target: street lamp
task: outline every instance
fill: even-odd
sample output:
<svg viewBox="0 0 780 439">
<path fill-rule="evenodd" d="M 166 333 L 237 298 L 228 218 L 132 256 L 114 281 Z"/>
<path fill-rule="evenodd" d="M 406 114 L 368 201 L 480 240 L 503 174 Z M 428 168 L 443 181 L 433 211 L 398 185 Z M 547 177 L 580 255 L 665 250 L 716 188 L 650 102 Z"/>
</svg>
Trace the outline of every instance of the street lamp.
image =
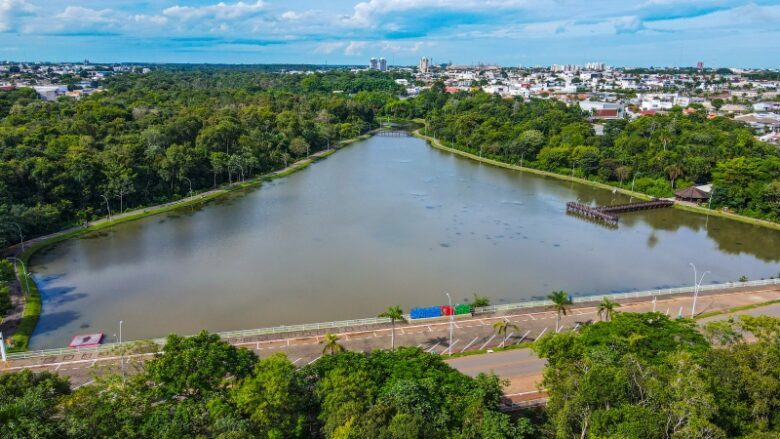
<svg viewBox="0 0 780 439">
<path fill-rule="evenodd" d="M 108 214 L 108 218 L 109 222 L 112 221 L 111 214 L 110 206 L 108 198 L 103 194 L 101 194 L 101 197 L 103 197 L 106 203 Z"/>
<path fill-rule="evenodd" d="M 701 278 L 698 278 L 696 266 L 692 262 L 688 264 L 693 268 L 694 272 L 694 292 L 692 308 L 691 315 L 692 319 L 695 315 L 695 309 L 699 290 L 704 278 L 710 271 L 705 271 L 701 276 Z"/>
<path fill-rule="evenodd" d="M 124 356 L 124 351 L 122 348 L 122 326 L 123 322 L 121 319 L 119 322 L 119 337 L 120 355 L 121 373 L 122 371 L 123 383 L 125 380 Z"/>
<path fill-rule="evenodd" d="M 189 186 L 189 196 L 191 199 L 192 195 L 192 184 L 190 179 L 186 177 L 182 177 L 188 182 Z"/>
<path fill-rule="evenodd" d="M 20 239 L 21 246 L 21 250 L 24 251 L 24 237 L 22 233 L 22 230 L 18 223 L 14 222 L 10 223 L 14 225 L 15 225 L 18 231 L 18 232 Z"/>
<path fill-rule="evenodd" d="M 449 308 L 450 312 L 449 338 L 448 354 L 451 356 L 452 354 L 452 344 L 453 334 L 454 314 L 454 310 L 452 307 L 452 303 L 450 294 L 447 291 L 446 295 L 448 299 Z"/>
<path fill-rule="evenodd" d="M 29 296 L 30 291 L 29 282 L 30 275 L 27 270 L 26 266 L 23 261 L 19 258 L 17 257 L 12 258 L 14 259 L 15 263 L 17 262 L 21 264 L 23 270 L 19 276 L 20 278 L 24 278 L 26 288 L 25 293 L 26 296 Z M 17 268 L 17 272 L 18 274 L 18 270 Z"/>
</svg>

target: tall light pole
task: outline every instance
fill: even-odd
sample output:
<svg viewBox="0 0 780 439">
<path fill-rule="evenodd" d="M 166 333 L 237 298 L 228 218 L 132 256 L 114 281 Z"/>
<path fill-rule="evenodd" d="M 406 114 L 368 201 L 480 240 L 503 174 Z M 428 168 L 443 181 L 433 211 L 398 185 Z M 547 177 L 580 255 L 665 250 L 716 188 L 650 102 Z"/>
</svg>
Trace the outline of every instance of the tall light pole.
<svg viewBox="0 0 780 439">
<path fill-rule="evenodd" d="M 20 239 L 21 246 L 21 250 L 24 251 L 24 237 L 22 233 L 22 230 L 18 223 L 14 222 L 10 223 L 14 225 L 15 225 L 18 231 L 18 232 Z"/>
<path fill-rule="evenodd" d="M 28 273 L 27 268 L 23 261 L 19 258 L 17 257 L 12 258 L 14 259 L 15 263 L 17 262 L 21 264 L 23 269 L 20 275 L 19 276 L 20 278 L 24 278 L 26 288 L 25 295 L 28 296 L 30 292 L 29 283 L 30 274 Z M 18 273 L 18 268 L 17 271 Z"/>
<path fill-rule="evenodd" d="M 189 186 L 189 196 L 191 199 L 192 195 L 192 184 L 190 179 L 186 177 L 182 177 L 188 182 Z"/>
<path fill-rule="evenodd" d="M 121 370 L 123 379 L 123 383 L 125 380 L 124 356 L 124 352 L 122 348 L 122 326 L 123 322 L 121 319 L 119 322 L 119 334 L 120 358 Z"/>
<path fill-rule="evenodd" d="M 450 294 L 447 291 L 446 295 L 448 299 L 449 308 L 450 312 L 449 338 L 448 354 L 451 356 L 452 354 L 452 344 L 453 334 L 454 314 L 454 310 L 452 307 L 452 303 Z"/>
<path fill-rule="evenodd" d="M 695 315 L 695 309 L 697 301 L 698 295 L 699 290 L 704 277 L 711 271 L 705 271 L 701 276 L 701 278 L 698 277 L 696 266 L 692 262 L 688 264 L 693 268 L 694 272 L 694 292 L 691 316 L 692 319 Z"/>
<path fill-rule="evenodd" d="M 103 197 L 106 203 L 106 205 L 108 213 L 108 218 L 109 222 L 112 221 L 111 214 L 110 206 L 108 198 L 103 194 L 101 194 L 101 197 Z"/>
</svg>

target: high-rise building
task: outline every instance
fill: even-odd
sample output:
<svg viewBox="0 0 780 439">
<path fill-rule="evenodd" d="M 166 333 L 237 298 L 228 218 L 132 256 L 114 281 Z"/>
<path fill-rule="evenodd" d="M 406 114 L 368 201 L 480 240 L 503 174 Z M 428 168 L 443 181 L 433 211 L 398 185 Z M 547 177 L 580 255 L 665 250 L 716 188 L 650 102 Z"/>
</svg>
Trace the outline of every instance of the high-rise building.
<svg viewBox="0 0 780 439">
<path fill-rule="evenodd" d="M 429 69 L 429 59 L 426 57 L 422 57 L 420 60 L 419 67 L 418 69 L 420 73 L 428 73 Z"/>
<path fill-rule="evenodd" d="M 386 71 L 387 69 L 387 62 L 385 58 L 380 58 L 379 61 L 379 70 L 382 71 Z"/>
<path fill-rule="evenodd" d="M 704 67 L 704 63 L 702 61 L 698 61 L 700 62 L 697 62 L 697 68 L 698 70 L 702 70 Z"/>
<path fill-rule="evenodd" d="M 370 60 L 369 67 L 369 69 L 374 70 L 378 70 L 379 68 L 379 61 L 377 58 L 373 58 L 373 56 Z"/>
</svg>

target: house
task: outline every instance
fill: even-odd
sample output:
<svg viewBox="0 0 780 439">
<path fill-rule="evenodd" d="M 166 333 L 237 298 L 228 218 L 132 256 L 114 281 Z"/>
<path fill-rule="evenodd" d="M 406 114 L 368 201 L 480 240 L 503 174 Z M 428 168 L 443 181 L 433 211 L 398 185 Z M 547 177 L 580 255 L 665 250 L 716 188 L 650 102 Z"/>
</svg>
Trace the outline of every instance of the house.
<svg viewBox="0 0 780 439">
<path fill-rule="evenodd" d="M 708 201 L 710 197 L 711 191 L 711 185 L 706 185 L 704 186 L 693 186 L 682 189 L 675 192 L 675 199 L 679 201 L 691 202 L 696 203 Z M 705 190 L 708 186 L 710 190 Z"/>
<path fill-rule="evenodd" d="M 744 115 L 739 115 L 734 117 L 735 120 L 749 124 L 752 128 L 760 133 L 776 132 L 780 132 L 780 114 L 774 113 L 751 113 Z"/>
</svg>

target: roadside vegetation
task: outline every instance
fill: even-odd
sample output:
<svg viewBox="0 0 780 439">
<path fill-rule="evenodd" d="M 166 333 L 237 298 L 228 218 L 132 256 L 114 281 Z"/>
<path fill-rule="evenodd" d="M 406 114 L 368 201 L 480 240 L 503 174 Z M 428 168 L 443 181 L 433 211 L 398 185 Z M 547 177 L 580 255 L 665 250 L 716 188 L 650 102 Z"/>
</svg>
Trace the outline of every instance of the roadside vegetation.
<svg viewBox="0 0 780 439">
<path fill-rule="evenodd" d="M 162 354 L 144 364 L 141 370 L 123 380 L 118 373 L 99 378 L 92 384 L 71 391 L 67 381 L 53 374 L 24 372 L 0 375 L 0 418 L 3 422 L 1 438 L 128 438 L 400 438 L 532 438 L 533 427 L 523 417 L 516 421 L 499 411 L 501 383 L 495 376 L 481 375 L 473 379 L 451 368 L 438 357 L 415 348 L 378 351 L 368 354 L 335 351 L 307 367 L 297 368 L 281 353 L 260 360 L 249 350 L 235 348 L 211 334 L 202 333 L 192 338 L 169 337 Z"/>
<path fill-rule="evenodd" d="M 93 383 L 74 389 L 57 374 L 25 371 L 0 375 L 0 438 L 125 438 L 410 438 L 496 439 L 505 438 L 777 438 L 780 433 L 780 319 L 744 316 L 737 320 L 717 321 L 700 328 L 690 319 L 670 319 L 662 313 L 625 313 L 613 311 L 611 318 L 582 326 L 578 332 L 550 333 L 530 345 L 539 356 L 547 360 L 542 386 L 550 397 L 546 408 L 509 417 L 499 410 L 503 382 L 494 375 L 467 376 L 451 368 L 438 355 L 407 347 L 360 353 L 346 351 L 333 333 L 324 338 L 322 358 L 299 369 L 281 352 L 260 360 L 251 351 L 228 344 L 206 331 L 190 339 L 171 335 L 162 350 L 149 361 L 127 362 L 127 375 L 117 370 L 98 376 Z M 503 321 L 495 329 L 502 336 L 510 326 Z M 158 351 L 153 345 L 142 352 Z"/>
</svg>

